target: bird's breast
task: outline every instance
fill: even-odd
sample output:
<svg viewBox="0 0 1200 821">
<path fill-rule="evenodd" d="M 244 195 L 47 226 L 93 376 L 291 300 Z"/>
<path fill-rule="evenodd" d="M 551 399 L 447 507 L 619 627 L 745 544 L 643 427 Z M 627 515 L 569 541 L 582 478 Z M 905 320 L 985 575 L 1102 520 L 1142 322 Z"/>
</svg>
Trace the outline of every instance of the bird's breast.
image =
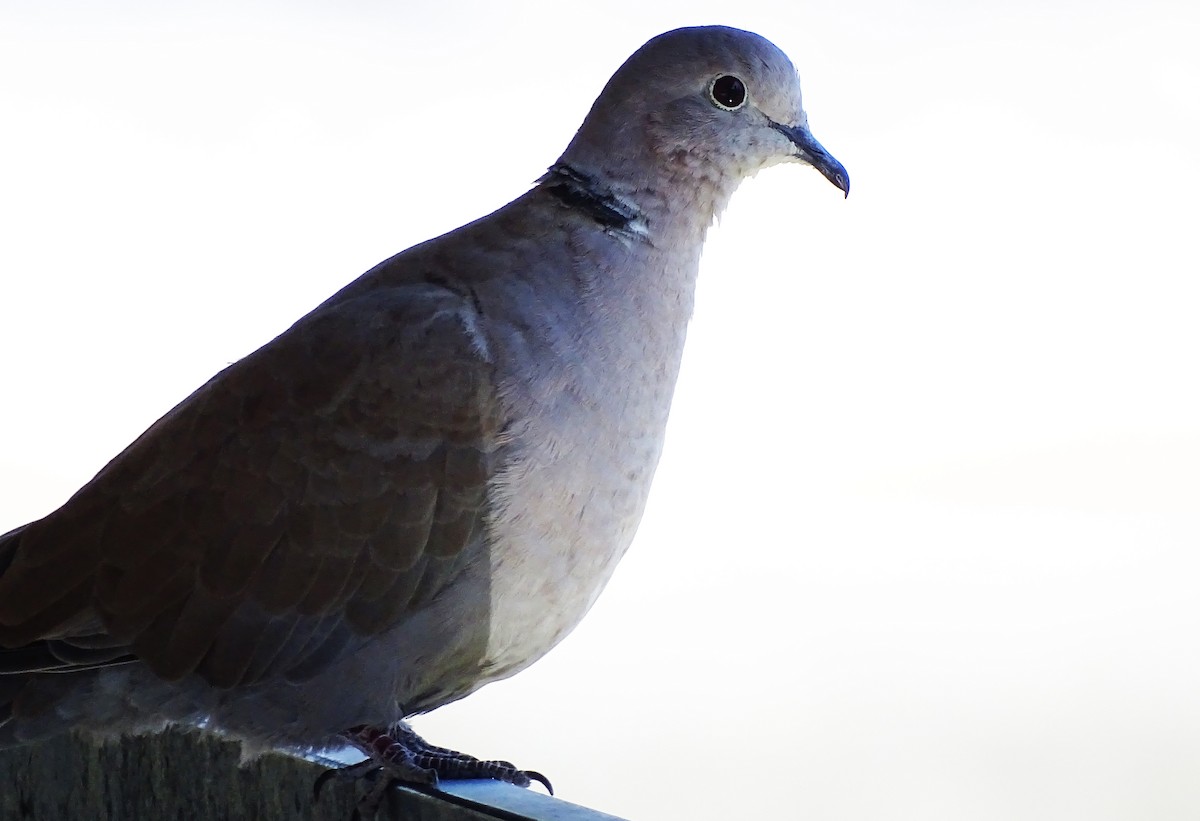
<svg viewBox="0 0 1200 821">
<path fill-rule="evenodd" d="M 635 327 L 598 329 L 568 352 L 556 350 L 549 340 L 521 340 L 524 349 L 542 348 L 536 379 L 521 381 L 522 390 L 511 394 L 513 423 L 503 465 L 491 487 L 491 622 L 487 656 L 487 680 L 508 676 L 542 656 L 578 624 L 599 595 L 631 541 L 639 524 L 662 448 L 666 422 L 682 349 L 687 317 L 684 313 L 657 324 L 654 333 Z"/>
</svg>

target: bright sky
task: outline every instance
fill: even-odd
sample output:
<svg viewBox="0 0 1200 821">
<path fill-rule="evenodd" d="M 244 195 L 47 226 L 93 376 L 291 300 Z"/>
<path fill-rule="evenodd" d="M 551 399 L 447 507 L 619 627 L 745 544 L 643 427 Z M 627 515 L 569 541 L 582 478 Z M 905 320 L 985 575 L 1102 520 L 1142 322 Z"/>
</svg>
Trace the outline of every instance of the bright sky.
<svg viewBox="0 0 1200 821">
<path fill-rule="evenodd" d="M 0 4 L 0 532 L 52 510 L 156 418 L 222 366 L 248 353 L 382 257 L 488 212 L 522 192 L 561 151 L 609 74 L 648 37 L 681 25 L 718 22 L 755 30 L 783 47 L 801 70 L 813 132 L 851 171 L 849 201 L 808 168 L 773 168 L 744 186 L 710 239 L 666 452 L 641 534 L 608 590 L 580 629 L 532 670 L 417 722 L 432 741 L 546 771 L 565 798 L 630 818 L 1190 820 L 1200 817 L 1200 251 L 1200 7 L 1192 1 L 1110 2 L 662 2 L 580 17 L 561 2 L 452 4 L 83 3 Z"/>
</svg>

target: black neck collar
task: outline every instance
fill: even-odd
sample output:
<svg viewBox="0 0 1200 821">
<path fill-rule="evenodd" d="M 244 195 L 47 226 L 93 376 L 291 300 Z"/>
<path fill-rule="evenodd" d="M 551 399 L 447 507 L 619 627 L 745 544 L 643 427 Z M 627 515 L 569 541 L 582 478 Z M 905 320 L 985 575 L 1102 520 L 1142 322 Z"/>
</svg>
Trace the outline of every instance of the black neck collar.
<svg viewBox="0 0 1200 821">
<path fill-rule="evenodd" d="M 555 163 L 540 181 L 544 188 L 567 206 L 582 211 L 591 217 L 606 230 L 634 233 L 639 233 L 634 225 L 638 215 L 636 209 L 609 193 L 603 191 L 594 179 L 563 163 Z"/>
</svg>

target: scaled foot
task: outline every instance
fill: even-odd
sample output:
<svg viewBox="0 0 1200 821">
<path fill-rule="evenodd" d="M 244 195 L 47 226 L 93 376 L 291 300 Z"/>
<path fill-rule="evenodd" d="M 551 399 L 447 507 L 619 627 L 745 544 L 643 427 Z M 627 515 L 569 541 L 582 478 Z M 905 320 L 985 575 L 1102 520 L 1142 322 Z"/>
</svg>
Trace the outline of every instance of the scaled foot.
<svg viewBox="0 0 1200 821">
<path fill-rule="evenodd" d="M 449 749 L 429 744 L 404 722 L 398 722 L 387 729 L 364 725 L 352 728 L 343 734 L 347 741 L 367 755 L 367 760 L 323 773 L 314 785 L 314 795 L 318 796 L 322 787 L 330 778 L 349 779 L 369 778 L 378 780 L 358 805 L 356 815 L 369 818 L 374 815 L 388 787 L 395 783 L 436 787 L 440 780 L 492 779 L 528 788 L 533 781 L 539 782 L 553 795 L 553 789 L 548 779 L 537 771 L 519 769 L 507 761 L 483 760 Z"/>
</svg>

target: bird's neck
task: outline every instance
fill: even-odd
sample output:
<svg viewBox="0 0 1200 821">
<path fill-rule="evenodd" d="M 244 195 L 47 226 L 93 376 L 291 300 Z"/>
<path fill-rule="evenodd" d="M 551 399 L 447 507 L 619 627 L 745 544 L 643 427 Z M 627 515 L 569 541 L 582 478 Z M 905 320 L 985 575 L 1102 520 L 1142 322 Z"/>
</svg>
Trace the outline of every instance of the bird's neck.
<svg viewBox="0 0 1200 821">
<path fill-rule="evenodd" d="M 566 157 L 551 167 L 539 182 L 543 188 L 565 204 L 587 213 L 606 230 L 629 238 L 648 239 L 656 245 L 702 245 L 708 228 L 723 211 L 742 177 L 722 172 L 721 167 L 681 151 L 634 178 L 606 168 L 591 168 L 588 164 L 568 162 Z"/>
<path fill-rule="evenodd" d="M 538 181 L 541 190 L 602 230 L 576 236 L 577 251 L 583 259 L 608 261 L 601 271 L 588 264 L 579 270 L 578 296 L 603 326 L 594 339 L 599 345 L 620 348 L 640 364 L 675 371 L 692 310 L 699 259 L 708 229 L 726 206 L 742 176 L 725 173 L 720 165 L 684 152 L 664 157 L 634 173 L 622 165 L 629 160 L 610 153 L 597 162 L 569 151 Z"/>
<path fill-rule="evenodd" d="M 547 192 L 566 206 L 576 209 L 590 217 L 605 230 L 635 238 L 644 237 L 646 232 L 645 216 L 639 208 L 587 174 L 568 164 L 560 162 L 550 167 L 546 175 L 539 181 Z"/>
<path fill-rule="evenodd" d="M 570 390 L 573 396 L 620 387 L 620 396 L 593 397 L 586 403 L 655 429 L 664 425 L 693 308 L 699 258 L 708 229 L 737 185 L 711 173 L 706 175 L 682 160 L 641 175 L 638 186 L 583 164 L 562 161 L 550 168 L 529 200 L 528 207 L 568 208 L 577 215 L 566 243 L 576 262 L 558 280 L 557 296 L 544 296 L 546 302 L 575 317 L 570 334 L 562 334 L 552 321 L 533 331 L 555 351 L 545 359 L 570 365 L 563 374 L 588 374 Z"/>
</svg>

